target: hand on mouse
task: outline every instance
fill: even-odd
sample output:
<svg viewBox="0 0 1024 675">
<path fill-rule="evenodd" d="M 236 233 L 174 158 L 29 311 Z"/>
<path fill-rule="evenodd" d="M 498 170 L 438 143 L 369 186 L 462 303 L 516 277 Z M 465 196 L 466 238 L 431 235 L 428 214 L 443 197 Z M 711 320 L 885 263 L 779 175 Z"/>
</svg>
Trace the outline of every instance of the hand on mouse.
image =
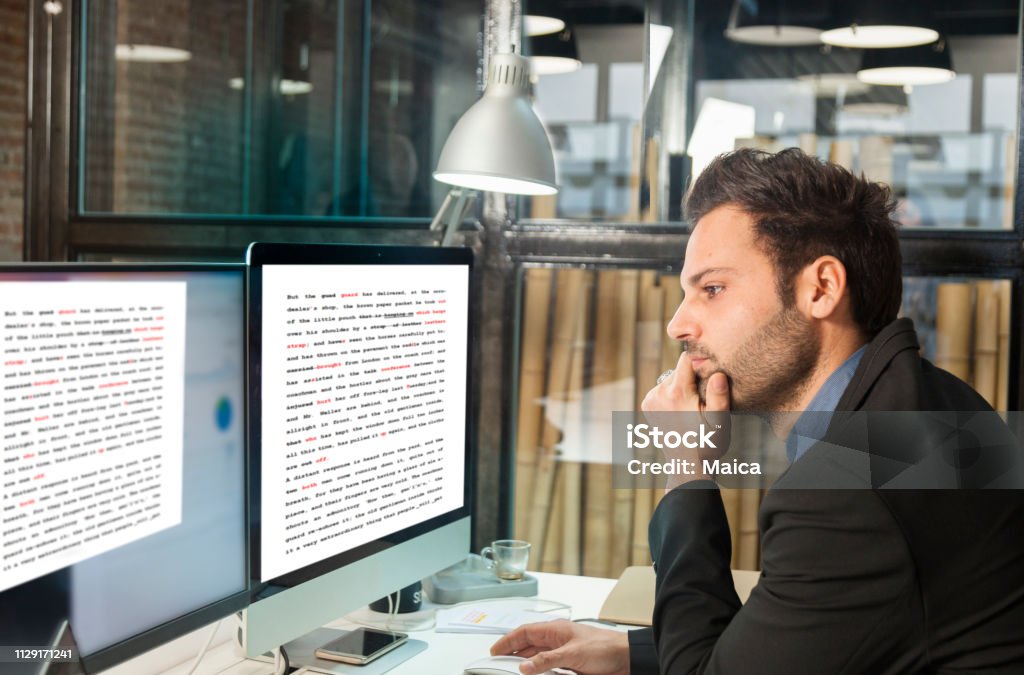
<svg viewBox="0 0 1024 675">
<path fill-rule="evenodd" d="M 629 675 L 629 649 L 627 633 L 605 629 L 562 620 L 525 625 L 505 635 L 491 647 L 491 655 L 512 654 L 530 659 L 520 664 L 520 671 L 525 675 L 535 675 L 556 667 L 570 669 L 581 675 Z"/>
</svg>

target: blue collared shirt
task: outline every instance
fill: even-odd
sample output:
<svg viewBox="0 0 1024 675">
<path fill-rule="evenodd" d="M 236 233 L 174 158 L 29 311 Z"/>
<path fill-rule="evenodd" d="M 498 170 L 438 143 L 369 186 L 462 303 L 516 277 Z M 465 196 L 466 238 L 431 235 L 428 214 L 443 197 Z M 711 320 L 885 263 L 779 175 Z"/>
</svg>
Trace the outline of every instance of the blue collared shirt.
<svg viewBox="0 0 1024 675">
<path fill-rule="evenodd" d="M 846 361 L 833 372 L 821 387 L 794 425 L 786 441 L 786 451 L 790 462 L 796 461 L 813 445 L 824 437 L 840 399 L 847 388 L 868 345 L 864 345 L 848 357 Z"/>
</svg>

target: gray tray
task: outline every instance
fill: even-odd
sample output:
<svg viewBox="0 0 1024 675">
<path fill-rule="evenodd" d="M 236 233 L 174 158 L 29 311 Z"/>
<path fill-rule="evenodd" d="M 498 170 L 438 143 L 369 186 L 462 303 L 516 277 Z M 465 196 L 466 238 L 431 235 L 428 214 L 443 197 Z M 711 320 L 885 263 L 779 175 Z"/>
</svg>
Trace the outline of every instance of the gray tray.
<svg viewBox="0 0 1024 675">
<path fill-rule="evenodd" d="M 527 573 L 522 579 L 511 581 L 499 580 L 479 555 L 469 554 L 465 560 L 437 573 L 423 582 L 431 601 L 441 604 L 453 604 L 490 598 L 533 596 L 537 594 L 537 579 Z"/>
</svg>

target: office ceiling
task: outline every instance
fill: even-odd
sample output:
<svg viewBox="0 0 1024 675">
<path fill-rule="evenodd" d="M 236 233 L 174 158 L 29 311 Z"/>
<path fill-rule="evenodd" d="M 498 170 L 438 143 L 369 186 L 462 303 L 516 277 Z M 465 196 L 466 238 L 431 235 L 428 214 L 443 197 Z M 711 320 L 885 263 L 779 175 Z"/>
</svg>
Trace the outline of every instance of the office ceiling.
<svg viewBox="0 0 1024 675">
<path fill-rule="evenodd" d="M 1019 25 L 1020 3 L 1016 0 L 934 0 L 930 2 L 907 2 L 901 6 L 930 7 L 941 30 L 949 35 L 980 35 L 1017 34 Z M 646 4 L 645 0 L 532 0 L 526 3 L 526 13 L 543 14 L 545 10 L 559 14 L 571 25 L 598 25 L 642 23 Z M 711 31 L 717 28 L 723 31 L 727 23 L 732 4 L 729 0 L 695 2 L 697 27 Z M 841 0 L 829 2 L 811 0 L 799 3 L 802 11 L 818 6 L 826 13 Z M 887 6 L 897 13 L 902 4 L 895 0 Z M 673 0 L 650 0 L 652 5 Z"/>
</svg>

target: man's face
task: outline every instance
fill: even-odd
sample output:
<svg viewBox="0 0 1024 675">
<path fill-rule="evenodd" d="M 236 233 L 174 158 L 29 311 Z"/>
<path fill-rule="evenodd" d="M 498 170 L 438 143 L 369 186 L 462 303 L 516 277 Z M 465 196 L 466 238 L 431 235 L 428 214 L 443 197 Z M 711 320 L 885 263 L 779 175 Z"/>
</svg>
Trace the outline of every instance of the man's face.
<svg viewBox="0 0 1024 675">
<path fill-rule="evenodd" d="M 681 278 L 684 300 L 667 326 L 670 337 L 682 341 L 692 360 L 697 377 L 700 396 L 704 401 L 707 381 L 711 374 L 720 371 L 729 376 L 733 409 L 760 412 L 779 412 L 798 399 L 815 367 L 820 351 L 820 341 L 811 324 L 795 306 L 786 307 L 778 295 L 774 265 L 755 243 L 752 217 L 732 207 L 722 206 L 710 212 L 700 219 L 689 239 Z"/>
</svg>

